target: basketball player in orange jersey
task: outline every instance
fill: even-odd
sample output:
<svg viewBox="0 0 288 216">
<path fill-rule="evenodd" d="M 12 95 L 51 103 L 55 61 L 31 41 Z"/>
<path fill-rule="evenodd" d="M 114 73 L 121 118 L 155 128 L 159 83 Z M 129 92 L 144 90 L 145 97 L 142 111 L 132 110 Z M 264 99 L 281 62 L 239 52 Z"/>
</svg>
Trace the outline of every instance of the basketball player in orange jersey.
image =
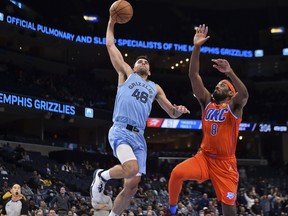
<svg viewBox="0 0 288 216">
<path fill-rule="evenodd" d="M 225 79 L 220 81 L 216 86 L 212 94 L 206 89 L 199 74 L 199 59 L 201 46 L 209 39 L 208 32 L 208 27 L 204 25 L 200 25 L 195 34 L 194 39 L 194 46 L 190 61 L 189 72 L 189 77 L 191 81 L 193 91 L 202 108 L 202 123 L 203 139 L 199 150 L 196 155 L 178 164 L 172 171 L 169 182 L 169 202 L 171 214 L 176 214 L 176 207 L 181 190 L 183 181 L 190 180 L 195 180 L 201 182 L 210 179 L 215 190 L 217 198 L 222 204 L 223 216 L 236 216 L 236 208 L 235 204 L 238 184 L 238 174 L 235 153 L 236 149 L 236 145 L 239 129 L 239 125 L 242 119 L 243 108 L 246 104 L 248 99 L 248 92 L 245 86 L 234 72 L 227 60 L 223 59 L 213 59 L 213 67 L 228 77 L 232 82 Z"/>
</svg>

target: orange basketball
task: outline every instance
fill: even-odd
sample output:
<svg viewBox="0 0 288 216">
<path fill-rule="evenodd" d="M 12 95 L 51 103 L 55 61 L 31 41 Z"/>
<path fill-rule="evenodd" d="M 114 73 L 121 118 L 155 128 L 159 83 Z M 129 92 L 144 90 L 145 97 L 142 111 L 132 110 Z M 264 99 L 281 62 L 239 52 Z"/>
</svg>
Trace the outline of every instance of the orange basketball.
<svg viewBox="0 0 288 216">
<path fill-rule="evenodd" d="M 133 9 L 131 5 L 128 1 L 124 0 L 116 0 L 111 6 L 109 11 L 111 16 L 113 20 L 120 24 L 122 24 L 126 23 L 131 20 L 131 19 L 133 15 Z"/>
</svg>

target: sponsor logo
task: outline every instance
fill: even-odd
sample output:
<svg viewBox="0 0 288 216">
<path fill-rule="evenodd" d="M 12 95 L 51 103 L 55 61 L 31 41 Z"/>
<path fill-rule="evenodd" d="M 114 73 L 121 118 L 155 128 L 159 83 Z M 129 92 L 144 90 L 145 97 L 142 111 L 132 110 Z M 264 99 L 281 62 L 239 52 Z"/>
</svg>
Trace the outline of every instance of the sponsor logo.
<svg viewBox="0 0 288 216">
<path fill-rule="evenodd" d="M 147 126 L 150 127 L 156 127 L 156 128 L 161 126 L 161 125 L 163 121 L 163 119 L 159 118 L 148 118 L 147 122 Z"/>
<path fill-rule="evenodd" d="M 228 199 L 233 199 L 235 195 L 234 194 L 233 192 L 228 192 L 226 196 Z"/>
</svg>

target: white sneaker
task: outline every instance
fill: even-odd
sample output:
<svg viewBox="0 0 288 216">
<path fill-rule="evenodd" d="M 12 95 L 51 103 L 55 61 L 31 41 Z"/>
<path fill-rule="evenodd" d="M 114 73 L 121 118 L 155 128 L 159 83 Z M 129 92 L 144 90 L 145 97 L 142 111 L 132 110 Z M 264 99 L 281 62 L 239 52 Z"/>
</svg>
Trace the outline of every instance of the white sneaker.
<svg viewBox="0 0 288 216">
<path fill-rule="evenodd" d="M 104 181 L 103 180 L 100 175 L 104 170 L 102 169 L 97 169 L 96 171 L 95 169 L 93 176 L 93 180 L 91 184 L 90 189 L 91 203 L 94 208 L 95 208 L 94 205 L 101 201 L 101 197 L 102 197 L 106 182 Z"/>
</svg>

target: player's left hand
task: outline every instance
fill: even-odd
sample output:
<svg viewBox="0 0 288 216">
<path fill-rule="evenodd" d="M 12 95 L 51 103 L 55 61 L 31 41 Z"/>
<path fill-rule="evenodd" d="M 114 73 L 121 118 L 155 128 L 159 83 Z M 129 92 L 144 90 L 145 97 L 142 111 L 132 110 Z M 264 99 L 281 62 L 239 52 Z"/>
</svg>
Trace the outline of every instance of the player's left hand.
<svg viewBox="0 0 288 216">
<path fill-rule="evenodd" d="M 232 71 L 232 69 L 229 63 L 226 59 L 212 59 L 212 62 L 216 63 L 212 65 L 214 66 L 213 67 L 220 71 L 220 72 L 224 73 L 228 73 Z"/>
<path fill-rule="evenodd" d="M 190 112 L 186 107 L 182 105 L 177 105 L 175 104 L 173 105 L 176 110 L 177 111 L 181 113 L 186 113 L 190 114 Z"/>
</svg>

